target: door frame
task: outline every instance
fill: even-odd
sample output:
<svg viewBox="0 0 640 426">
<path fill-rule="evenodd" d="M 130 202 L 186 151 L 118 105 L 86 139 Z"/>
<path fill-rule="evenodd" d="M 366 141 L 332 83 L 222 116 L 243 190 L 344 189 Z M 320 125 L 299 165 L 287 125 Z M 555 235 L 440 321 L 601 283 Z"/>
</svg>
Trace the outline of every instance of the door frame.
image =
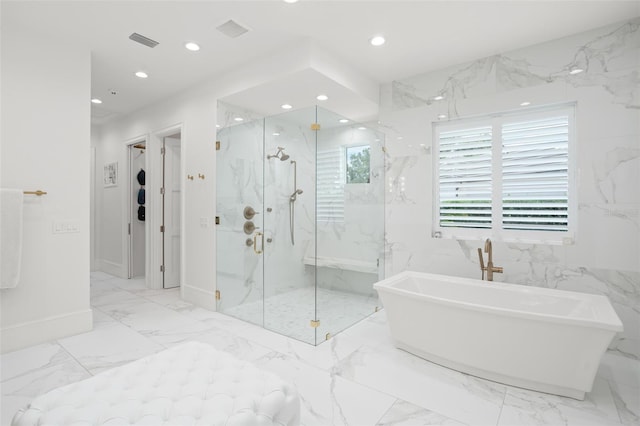
<svg viewBox="0 0 640 426">
<path fill-rule="evenodd" d="M 182 175 L 180 179 L 180 230 L 181 234 L 180 249 L 180 288 L 185 282 L 185 235 L 185 186 L 186 179 L 184 178 L 186 153 L 186 141 L 183 123 L 179 123 L 161 129 L 152 133 L 147 144 L 147 166 L 148 170 L 146 176 L 146 218 L 147 228 L 146 237 L 147 241 L 146 260 L 146 288 L 163 289 L 163 274 L 160 269 L 162 262 L 162 235 L 160 228 L 162 221 L 162 198 L 159 191 L 162 186 L 162 159 L 161 150 L 164 138 L 180 133 L 180 168 Z"/>
<path fill-rule="evenodd" d="M 134 219 L 133 214 L 133 200 L 131 196 L 131 187 L 134 176 L 131 170 L 132 165 L 131 158 L 131 152 L 134 144 L 143 143 L 148 147 L 148 133 L 125 141 L 126 153 L 126 177 L 127 187 L 125 192 L 127 200 L 123 205 L 127 212 L 122 216 L 126 218 L 124 225 L 124 231 L 125 261 L 126 265 L 125 271 L 127 279 L 131 279 L 131 270 L 132 244 L 130 230 L 129 226 Z M 146 259 L 149 243 L 147 236 L 148 232 L 148 225 L 145 220 L 145 278 L 149 270 Z M 148 156 L 145 156 L 145 170 L 147 170 L 149 163 Z"/>
</svg>

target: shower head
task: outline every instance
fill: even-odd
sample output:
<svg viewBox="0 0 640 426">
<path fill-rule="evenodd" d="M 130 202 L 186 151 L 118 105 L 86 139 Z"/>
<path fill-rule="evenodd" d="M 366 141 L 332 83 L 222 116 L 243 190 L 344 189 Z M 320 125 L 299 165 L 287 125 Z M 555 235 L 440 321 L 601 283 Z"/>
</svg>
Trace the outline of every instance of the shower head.
<svg viewBox="0 0 640 426">
<path fill-rule="evenodd" d="M 267 159 L 275 158 L 279 158 L 282 161 L 289 159 L 289 155 L 285 154 L 284 151 L 285 148 L 283 147 L 277 147 L 277 151 L 276 154 L 273 154 L 267 155 Z"/>
</svg>

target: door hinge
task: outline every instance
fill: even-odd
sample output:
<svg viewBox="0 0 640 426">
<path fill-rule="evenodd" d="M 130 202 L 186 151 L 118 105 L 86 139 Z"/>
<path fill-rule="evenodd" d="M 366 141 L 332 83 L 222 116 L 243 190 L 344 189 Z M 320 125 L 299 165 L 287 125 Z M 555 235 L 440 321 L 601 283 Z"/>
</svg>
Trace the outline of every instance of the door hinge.
<svg viewBox="0 0 640 426">
<path fill-rule="evenodd" d="M 164 265 L 160 265 L 160 271 L 163 272 L 164 272 Z"/>
<path fill-rule="evenodd" d="M 215 295 L 216 300 L 220 300 L 221 299 L 221 295 L 220 290 L 216 290 Z"/>
<path fill-rule="evenodd" d="M 320 326 L 320 320 L 312 320 L 310 321 L 310 325 L 312 328 L 316 328 Z"/>
<path fill-rule="evenodd" d="M 220 224 L 220 218 L 221 217 L 217 216 L 215 218 L 215 224 L 218 225 Z"/>
<path fill-rule="evenodd" d="M 220 141 L 216 141 L 216 150 L 220 150 L 221 148 L 221 143 Z"/>
<path fill-rule="evenodd" d="M 128 235 L 131 235 L 131 223 L 128 223 Z"/>
<path fill-rule="evenodd" d="M 161 149 L 161 155 L 165 155 L 165 149 L 163 146 Z"/>
<path fill-rule="evenodd" d="M 165 228 L 164 225 L 161 225 L 160 228 L 160 232 L 163 233 L 165 232 Z"/>
<path fill-rule="evenodd" d="M 163 195 L 165 194 L 165 189 L 166 188 L 162 187 L 160 189 L 160 194 Z"/>
</svg>

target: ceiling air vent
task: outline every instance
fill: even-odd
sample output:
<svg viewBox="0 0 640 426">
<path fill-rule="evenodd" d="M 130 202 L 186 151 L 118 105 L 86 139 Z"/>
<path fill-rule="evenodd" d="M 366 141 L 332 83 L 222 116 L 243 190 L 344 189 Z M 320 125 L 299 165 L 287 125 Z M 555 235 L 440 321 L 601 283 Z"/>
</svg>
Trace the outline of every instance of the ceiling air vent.
<svg viewBox="0 0 640 426">
<path fill-rule="evenodd" d="M 133 33 L 128 37 L 132 40 L 139 43 L 149 47 L 153 48 L 159 44 L 158 42 L 142 35 L 137 33 Z"/>
<path fill-rule="evenodd" d="M 220 32 L 227 36 L 231 38 L 235 38 L 240 36 L 244 34 L 250 30 L 243 26 L 232 20 L 230 20 L 219 26 L 215 28 L 217 28 Z"/>
</svg>

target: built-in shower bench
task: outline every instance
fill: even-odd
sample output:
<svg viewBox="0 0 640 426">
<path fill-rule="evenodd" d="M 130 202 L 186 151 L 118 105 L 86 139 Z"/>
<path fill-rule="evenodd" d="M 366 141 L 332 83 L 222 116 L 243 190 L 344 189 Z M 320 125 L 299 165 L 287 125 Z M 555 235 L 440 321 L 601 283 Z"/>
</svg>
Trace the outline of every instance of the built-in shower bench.
<svg viewBox="0 0 640 426">
<path fill-rule="evenodd" d="M 377 262 L 372 262 L 360 260 L 343 258 L 336 258 L 320 256 L 318 257 L 305 256 L 303 259 L 303 263 L 307 265 L 354 271 L 367 273 L 378 274 L 378 266 Z"/>
</svg>

